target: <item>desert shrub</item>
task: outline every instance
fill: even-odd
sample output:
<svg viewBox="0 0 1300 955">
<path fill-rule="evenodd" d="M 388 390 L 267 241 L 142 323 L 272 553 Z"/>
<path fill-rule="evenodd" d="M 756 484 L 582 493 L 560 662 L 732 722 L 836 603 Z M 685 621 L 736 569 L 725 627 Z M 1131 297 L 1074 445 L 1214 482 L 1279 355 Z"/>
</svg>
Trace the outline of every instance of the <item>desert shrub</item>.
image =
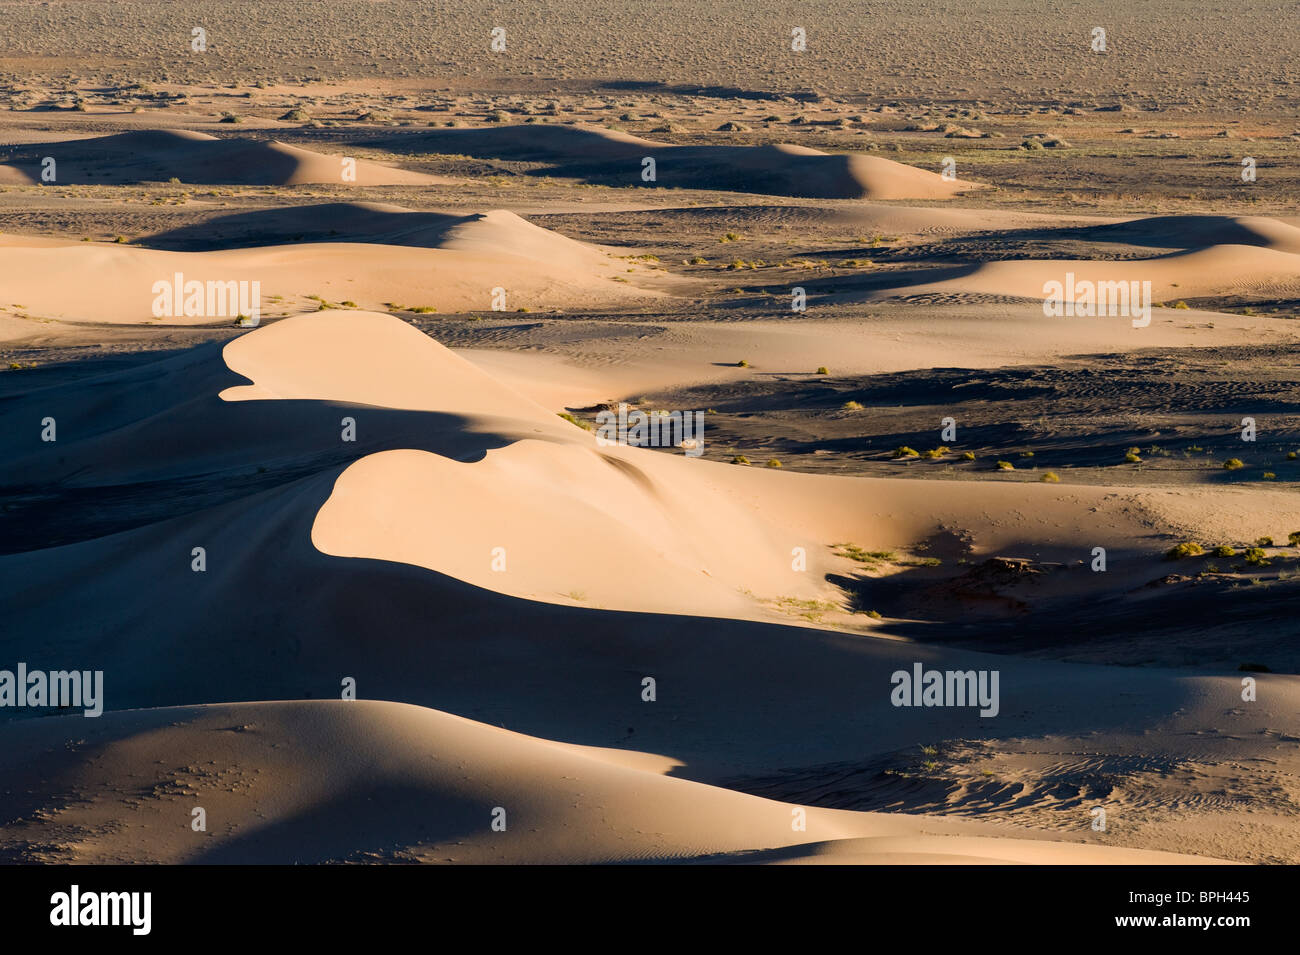
<svg viewBox="0 0 1300 955">
<path fill-rule="evenodd" d="M 1001 460 L 997 462 L 997 468 L 1000 470 L 1015 470 L 1014 464 L 1008 461 Z"/>
<path fill-rule="evenodd" d="M 1060 481 L 1059 475 L 1052 471 L 1046 471 L 1040 479 L 1043 482 L 1052 483 L 1056 483 Z"/>
<path fill-rule="evenodd" d="M 1217 547 L 1214 552 L 1214 556 L 1222 558 L 1227 558 L 1235 556 L 1236 552 L 1232 546 L 1224 544 Z"/>
<path fill-rule="evenodd" d="M 828 375 L 830 370 L 825 366 L 819 366 L 815 374 L 822 375 Z"/>
<path fill-rule="evenodd" d="M 1261 548 L 1257 547 L 1247 548 L 1244 554 L 1245 560 L 1248 565 L 1257 566 L 1268 566 L 1271 562 L 1266 558 L 1265 551 Z"/>
<path fill-rule="evenodd" d="M 558 413 L 558 416 L 576 426 L 588 431 L 593 430 L 593 426 L 589 423 L 582 420 L 569 413 Z"/>
<path fill-rule="evenodd" d="M 750 462 L 748 458 L 742 455 L 736 455 L 731 459 L 730 463 L 740 465 L 748 465 Z"/>
<path fill-rule="evenodd" d="M 919 457 L 918 451 L 907 446 L 902 446 L 894 450 L 893 457 L 897 459 L 900 458 Z"/>
<path fill-rule="evenodd" d="M 852 401 L 845 402 L 842 406 L 842 410 L 855 411 L 863 410 L 864 406 L 859 402 L 850 400 Z"/>
<path fill-rule="evenodd" d="M 1245 465 L 1240 459 L 1234 458 L 1230 458 L 1223 462 L 1222 467 L 1226 470 L 1235 470 L 1243 468 Z"/>
<path fill-rule="evenodd" d="M 1198 542 L 1192 541 L 1187 541 L 1179 544 L 1170 549 L 1166 554 L 1166 559 L 1178 559 L 1195 556 L 1200 556 L 1204 554 L 1205 550 Z"/>
<path fill-rule="evenodd" d="M 778 468 L 783 467 L 779 459 L 772 458 L 774 459 L 770 459 L 766 462 L 766 466 L 770 468 Z"/>
</svg>

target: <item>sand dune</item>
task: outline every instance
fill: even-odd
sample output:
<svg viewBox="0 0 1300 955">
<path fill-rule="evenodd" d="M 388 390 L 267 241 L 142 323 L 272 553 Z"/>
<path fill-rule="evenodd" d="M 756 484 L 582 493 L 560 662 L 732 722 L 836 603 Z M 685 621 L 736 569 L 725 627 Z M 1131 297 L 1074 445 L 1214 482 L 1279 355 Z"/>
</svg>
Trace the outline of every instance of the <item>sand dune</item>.
<svg viewBox="0 0 1300 955">
<path fill-rule="evenodd" d="M 10 147 L 9 163 L 0 167 L 0 184 L 31 184 L 40 182 L 45 157 L 54 157 L 58 184 L 117 184 L 176 179 L 194 184 L 267 185 L 296 185 L 312 183 L 354 184 L 360 186 L 393 185 L 432 185 L 449 180 L 360 160 L 355 161 L 355 178 L 344 178 L 346 154 L 326 155 L 277 142 L 236 138 L 224 139 L 188 130 L 144 130 L 90 138 Z"/>
<path fill-rule="evenodd" d="M 1294 294 L 1300 290 L 1300 254 L 1254 245 L 1220 245 L 1148 259 L 1119 261 L 1032 260 L 991 262 L 976 266 L 968 275 L 913 287 L 913 293 L 962 291 L 968 293 L 1042 299 L 1047 282 L 1064 283 L 1067 273 L 1073 273 L 1077 282 L 1150 282 L 1154 300 L 1253 293 Z"/>
<path fill-rule="evenodd" d="M 304 204 L 222 215 L 199 224 L 156 233 L 140 241 L 151 248 L 168 248 L 187 252 L 243 246 L 262 246 L 307 241 L 347 241 L 426 248 L 505 251 L 548 258 L 562 264 L 591 262 L 592 247 L 532 224 L 514 214 L 499 210 L 487 214 L 417 211 L 393 203 L 353 202 Z"/>
<path fill-rule="evenodd" d="M 1088 237 L 1095 240 L 1177 249 L 1193 249 L 1224 245 L 1258 246 L 1285 253 L 1300 254 L 1300 228 L 1279 218 L 1252 216 L 1185 215 L 1149 217 L 1094 227 L 1088 230 Z"/>
<path fill-rule="evenodd" d="M 439 129 L 385 144 L 421 152 L 435 152 L 549 163 L 553 175 L 624 180 L 626 185 L 649 185 L 642 180 L 643 157 L 655 158 L 657 188 L 726 190 L 801 197 L 851 199 L 944 199 L 982 186 L 961 180 L 946 181 L 939 174 L 862 153 L 830 154 L 806 147 L 783 144 L 747 146 L 719 145 L 676 145 L 642 139 L 626 133 L 589 126 L 553 126 L 535 125 L 464 129 Z"/>
<path fill-rule="evenodd" d="M 190 253 L 24 237 L 0 237 L 0 284 L 28 315 L 88 322 L 139 323 L 154 320 L 155 283 L 182 274 L 186 282 L 259 282 L 264 315 L 278 303 L 286 312 L 317 308 L 313 295 L 335 304 L 350 300 L 360 307 L 383 308 L 389 303 L 447 311 L 492 310 L 495 288 L 504 288 L 507 311 L 544 307 L 582 307 L 658 294 L 612 280 L 626 268 L 600 251 L 538 227 L 506 211 L 495 212 L 430 220 L 417 215 L 415 224 L 425 229 L 426 243 L 396 246 L 354 242 L 324 242 Z M 165 315 L 163 321 L 178 324 L 229 324 L 239 309 L 227 309 L 226 315 Z M 79 280 L 70 286 L 58 277 L 75 273 Z"/>
<path fill-rule="evenodd" d="M 331 861 L 415 861 L 437 863 L 562 863 L 719 861 L 717 855 L 779 850 L 782 861 L 805 854 L 819 861 L 1021 862 L 1087 864 L 1191 863 L 1208 861 L 1174 854 L 1034 840 L 1025 832 L 931 818 L 804 808 L 804 829 L 794 829 L 794 806 L 630 767 L 628 756 L 525 736 L 428 709 L 392 703 L 360 701 L 263 703 L 133 711 L 111 715 L 88 726 L 76 716 L 3 727 L 0 766 L 11 788 L 42 787 L 50 777 L 78 787 L 88 797 L 54 812 L 41 823 L 40 849 L 30 850 L 25 861 L 92 863 L 313 863 Z M 0 824 L 0 840 L 19 841 L 31 836 L 29 821 Z M 77 720 L 78 748 L 59 745 L 69 720 Z M 205 831 L 190 827 L 196 806 L 205 811 Z M 143 827 L 159 834 L 145 843 L 131 833 Z"/>
</svg>

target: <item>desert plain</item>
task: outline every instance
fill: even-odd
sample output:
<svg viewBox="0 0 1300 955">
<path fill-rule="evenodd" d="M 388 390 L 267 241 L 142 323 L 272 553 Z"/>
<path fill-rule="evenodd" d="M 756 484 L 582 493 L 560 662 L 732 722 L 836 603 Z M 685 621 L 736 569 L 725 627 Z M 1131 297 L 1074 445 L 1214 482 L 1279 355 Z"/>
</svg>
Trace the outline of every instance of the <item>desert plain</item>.
<svg viewBox="0 0 1300 955">
<path fill-rule="evenodd" d="M 1300 855 L 1300 423 L 1300 15 L 1293 4 L 1162 0 L 1160 18 L 1129 4 L 1004 2 L 631 3 L 197 2 L 0 2 L 0 856 L 6 863 L 1297 863 Z M 1047 288 L 1066 281 L 1136 290 L 1123 314 L 1050 314 Z M 702 431 L 649 448 L 601 431 L 618 414 L 700 422 Z M 23 672 L 101 674 L 100 713 L 31 690 Z"/>
</svg>

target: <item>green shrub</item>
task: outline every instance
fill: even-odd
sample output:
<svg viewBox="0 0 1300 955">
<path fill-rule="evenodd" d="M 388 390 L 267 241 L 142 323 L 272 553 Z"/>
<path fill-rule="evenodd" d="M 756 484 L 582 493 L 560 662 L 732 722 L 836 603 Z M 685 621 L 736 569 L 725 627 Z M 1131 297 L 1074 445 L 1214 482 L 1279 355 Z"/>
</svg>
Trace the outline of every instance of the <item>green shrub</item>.
<svg viewBox="0 0 1300 955">
<path fill-rule="evenodd" d="M 1226 470 L 1235 470 L 1243 468 L 1246 465 L 1239 459 L 1235 458 L 1231 458 L 1223 462 L 1223 468 Z"/>
<path fill-rule="evenodd" d="M 1199 556 L 1205 553 L 1204 549 L 1198 542 L 1188 541 L 1179 544 L 1169 550 L 1166 554 L 1166 559 L 1178 559 L 1195 556 Z"/>
</svg>

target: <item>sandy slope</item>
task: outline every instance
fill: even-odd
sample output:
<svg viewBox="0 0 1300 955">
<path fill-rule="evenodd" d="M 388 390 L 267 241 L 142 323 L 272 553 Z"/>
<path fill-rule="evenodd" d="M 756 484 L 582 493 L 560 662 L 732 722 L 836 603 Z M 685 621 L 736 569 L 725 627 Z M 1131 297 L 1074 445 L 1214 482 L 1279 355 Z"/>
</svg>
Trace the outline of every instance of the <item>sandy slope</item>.
<svg viewBox="0 0 1300 955">
<path fill-rule="evenodd" d="M 10 790 L 39 791 L 55 779 L 86 797 L 52 811 L 37 826 L 22 818 L 0 825 L 0 842 L 10 845 L 32 837 L 41 843 L 27 858 L 80 863 L 302 863 L 381 860 L 470 863 L 668 861 L 773 849 L 823 862 L 873 861 L 943 863 L 988 861 L 1087 864 L 1197 863 L 1197 857 L 1033 840 L 1026 831 L 929 818 L 806 808 L 800 830 L 791 805 L 670 777 L 630 765 L 630 754 L 550 742 L 418 707 L 392 703 L 360 701 L 259 703 L 126 711 L 93 722 L 75 717 L 4 726 L 0 766 Z M 196 806 L 205 812 L 205 830 L 191 828 Z M 70 728 L 80 739 L 73 748 L 60 745 Z M 492 829 L 494 811 L 505 830 Z"/>
<path fill-rule="evenodd" d="M 315 295 L 334 303 L 352 301 L 363 307 L 383 308 L 387 302 L 452 311 L 493 309 L 493 288 L 504 288 L 508 312 L 522 308 L 587 306 L 658 294 L 611 281 L 622 268 L 605 253 L 538 227 L 508 212 L 499 211 L 438 220 L 427 247 L 339 242 L 310 243 L 191 253 L 15 236 L 0 237 L 0 281 L 9 299 L 34 316 L 107 323 L 153 322 L 154 283 L 181 273 L 185 281 L 260 282 L 264 315 L 278 306 L 273 297 L 280 296 L 289 312 L 317 307 L 306 297 Z M 230 323 L 234 317 L 164 316 L 163 322 L 178 324 Z M 61 279 L 70 273 L 79 277 L 74 284 Z"/>
<path fill-rule="evenodd" d="M 473 129 L 441 129 L 398 140 L 406 149 L 550 163 L 555 175 L 622 177 L 630 184 L 680 189 L 717 189 L 777 195 L 835 199 L 940 199 L 983 187 L 978 183 L 944 179 L 939 174 L 866 154 L 830 154 L 806 147 L 784 144 L 749 146 L 715 145 L 676 145 L 639 138 L 628 133 L 589 126 L 550 126 L 537 124 Z M 648 156 L 656 161 L 656 178 L 652 184 L 642 179 L 642 160 Z"/>
<path fill-rule="evenodd" d="M 311 183 L 350 184 L 361 186 L 390 185 L 434 185 L 451 180 L 359 160 L 355 161 L 355 178 L 344 178 L 346 154 L 331 156 L 277 142 L 221 138 L 186 130 L 144 130 L 90 138 L 10 147 L 17 155 L 9 165 L 0 166 L 0 184 L 20 185 L 40 182 L 45 158 L 54 157 L 58 184 L 117 184 L 176 179 L 191 184 L 296 185 Z"/>
</svg>

